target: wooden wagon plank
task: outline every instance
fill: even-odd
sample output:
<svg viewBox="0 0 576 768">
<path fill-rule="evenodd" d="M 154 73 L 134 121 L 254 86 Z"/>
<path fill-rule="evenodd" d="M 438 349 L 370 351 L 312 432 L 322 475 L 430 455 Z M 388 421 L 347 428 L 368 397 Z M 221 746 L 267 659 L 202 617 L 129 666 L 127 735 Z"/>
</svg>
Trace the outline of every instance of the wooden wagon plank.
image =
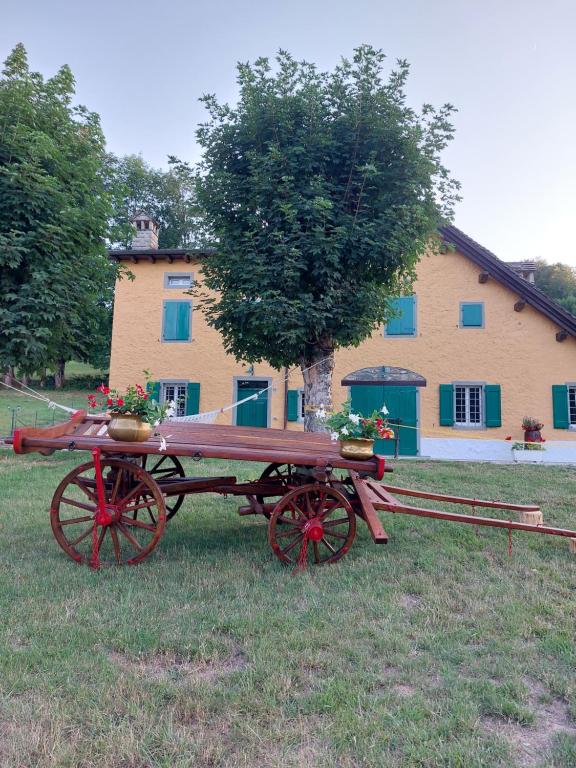
<svg viewBox="0 0 576 768">
<path fill-rule="evenodd" d="M 365 522 L 375 543 L 387 543 L 388 536 L 379 518 L 372 499 L 369 493 L 365 480 L 360 477 L 356 471 L 351 471 L 350 476 L 359 500 Z"/>
</svg>

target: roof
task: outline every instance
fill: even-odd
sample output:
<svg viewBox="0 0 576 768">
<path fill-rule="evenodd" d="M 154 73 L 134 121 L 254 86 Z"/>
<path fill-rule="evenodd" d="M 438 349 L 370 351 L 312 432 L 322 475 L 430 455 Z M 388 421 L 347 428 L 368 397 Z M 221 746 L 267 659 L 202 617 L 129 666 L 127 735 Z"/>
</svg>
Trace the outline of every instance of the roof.
<svg viewBox="0 0 576 768">
<path fill-rule="evenodd" d="M 214 252 L 214 248 L 178 249 L 168 248 L 162 249 L 142 248 L 130 249 L 112 249 L 108 251 L 110 259 L 118 261 L 130 261 L 137 262 L 141 260 L 155 262 L 165 260 L 170 263 L 181 260 L 189 263 L 191 259 L 209 255 Z"/>
<path fill-rule="evenodd" d="M 518 275 L 509 265 L 502 261 L 493 253 L 475 241 L 453 225 L 446 225 L 439 228 L 440 233 L 445 243 L 454 245 L 457 250 L 479 266 L 494 279 L 501 283 L 514 292 L 525 302 L 542 313 L 559 326 L 565 333 L 576 337 L 576 317 L 563 308 L 551 299 L 539 289 Z"/>
</svg>

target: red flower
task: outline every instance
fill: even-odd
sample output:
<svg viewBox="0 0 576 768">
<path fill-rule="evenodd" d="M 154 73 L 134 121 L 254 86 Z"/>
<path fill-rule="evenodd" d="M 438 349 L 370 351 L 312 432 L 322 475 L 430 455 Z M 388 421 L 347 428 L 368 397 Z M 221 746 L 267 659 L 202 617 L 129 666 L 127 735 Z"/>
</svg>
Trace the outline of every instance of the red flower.
<svg viewBox="0 0 576 768">
<path fill-rule="evenodd" d="M 117 401 L 117 405 L 119 406 L 123 406 L 124 402 L 125 401 L 121 398 L 118 398 Z"/>
</svg>

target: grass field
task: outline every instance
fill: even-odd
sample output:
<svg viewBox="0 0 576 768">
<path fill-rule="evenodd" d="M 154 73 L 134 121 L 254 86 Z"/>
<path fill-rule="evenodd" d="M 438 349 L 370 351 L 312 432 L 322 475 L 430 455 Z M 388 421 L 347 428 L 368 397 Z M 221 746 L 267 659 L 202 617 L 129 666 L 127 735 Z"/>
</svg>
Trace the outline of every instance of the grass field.
<svg viewBox="0 0 576 768">
<path fill-rule="evenodd" d="M 576 766 L 576 559 L 563 539 L 515 533 L 513 559 L 508 558 L 506 532 L 427 520 L 382 514 L 391 539 L 387 546 L 373 546 L 363 525 L 350 553 L 339 563 L 292 577 L 268 549 L 264 520 L 236 516 L 237 500 L 201 496 L 188 500 L 171 523 L 158 549 L 140 566 L 94 572 L 65 558 L 52 537 L 48 519 L 49 500 L 60 478 L 84 457 L 69 455 L 16 457 L 0 451 L 0 762 L 1 768 L 62 766 L 68 768 L 147 768 L 295 766 L 447 767 Z M 546 521 L 574 529 L 575 470 L 565 468 L 397 462 L 394 482 L 475 496 L 542 503 Z M 256 476 L 258 466 L 218 462 L 194 465 L 194 473 L 235 473 L 240 479 Z"/>
</svg>

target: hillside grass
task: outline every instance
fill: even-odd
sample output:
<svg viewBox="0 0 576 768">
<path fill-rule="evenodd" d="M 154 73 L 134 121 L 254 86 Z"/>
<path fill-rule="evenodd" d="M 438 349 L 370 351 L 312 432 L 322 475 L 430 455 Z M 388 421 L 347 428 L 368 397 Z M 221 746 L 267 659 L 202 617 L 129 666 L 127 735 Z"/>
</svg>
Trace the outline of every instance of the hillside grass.
<svg viewBox="0 0 576 768">
<path fill-rule="evenodd" d="M 264 519 L 237 517 L 238 499 L 206 496 L 190 497 L 170 524 L 157 550 L 142 565 L 94 572 L 67 559 L 52 537 L 48 517 L 51 496 L 60 479 L 86 455 L 61 453 L 49 458 L 0 452 L 0 764 L 5 768 L 97 768 L 185 768 L 279 766 L 512 768 L 522 766 L 576 766 L 576 650 L 575 646 L 576 562 L 564 539 L 516 533 L 512 559 L 508 557 L 506 532 L 381 513 L 391 539 L 387 546 L 374 546 L 363 524 L 350 553 L 337 564 L 295 575 L 271 554 Z M 482 497 L 541 503 L 547 523 L 576 528 L 574 469 L 398 461 L 390 480 L 405 485 Z M 194 463 L 191 474 L 236 474 L 240 480 L 258 476 L 261 466 L 228 462 Z"/>
</svg>

